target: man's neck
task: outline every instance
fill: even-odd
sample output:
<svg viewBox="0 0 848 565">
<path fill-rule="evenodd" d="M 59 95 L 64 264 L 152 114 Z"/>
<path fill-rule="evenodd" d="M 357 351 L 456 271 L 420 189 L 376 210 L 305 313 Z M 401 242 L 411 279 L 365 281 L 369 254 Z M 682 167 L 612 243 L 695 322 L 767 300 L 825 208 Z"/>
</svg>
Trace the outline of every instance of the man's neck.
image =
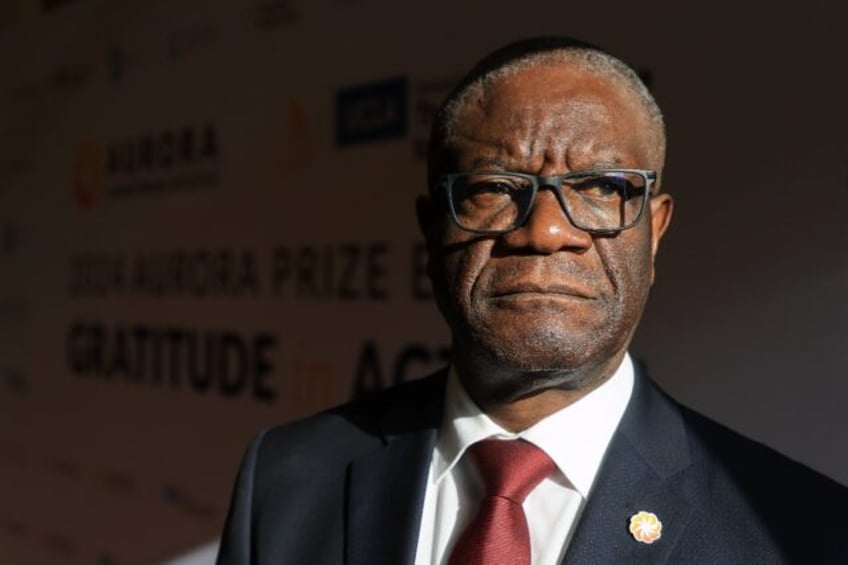
<svg viewBox="0 0 848 565">
<path fill-rule="evenodd" d="M 531 396 L 507 403 L 494 404 L 490 405 L 480 404 L 481 409 L 498 424 L 507 430 L 516 433 L 527 429 L 550 415 L 563 409 L 577 401 L 603 383 L 599 383 L 591 389 L 569 390 L 549 389 Z"/>
<path fill-rule="evenodd" d="M 548 416 L 573 404 L 607 381 L 615 372 L 621 364 L 625 350 L 620 355 L 601 366 L 584 371 L 564 373 L 546 372 L 540 376 L 529 373 L 510 375 L 509 381 L 519 383 L 528 383 L 523 391 L 517 387 L 513 393 L 506 397 L 493 391 L 488 385 L 492 382 L 504 382 L 504 376 L 500 375 L 494 380 L 490 371 L 487 375 L 478 374 L 475 369 L 458 363 L 457 369 L 460 380 L 469 396 L 490 418 L 508 431 L 517 432 L 527 429 Z"/>
</svg>

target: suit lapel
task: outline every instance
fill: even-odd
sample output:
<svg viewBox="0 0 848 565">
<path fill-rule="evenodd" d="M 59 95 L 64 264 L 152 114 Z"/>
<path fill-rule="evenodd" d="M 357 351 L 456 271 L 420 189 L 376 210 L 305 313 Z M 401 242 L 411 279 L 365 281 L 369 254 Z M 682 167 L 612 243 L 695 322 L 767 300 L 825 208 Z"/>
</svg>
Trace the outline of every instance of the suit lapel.
<svg viewBox="0 0 848 565">
<path fill-rule="evenodd" d="M 693 508 L 684 494 L 680 479 L 691 464 L 685 430 L 679 412 L 657 388 L 638 370 L 631 401 L 614 436 L 564 560 L 564 564 L 602 563 L 655 564 L 666 563 L 691 517 Z M 628 530 L 631 516 L 644 510 L 655 514 L 663 524 L 661 537 L 651 544 L 637 542 Z"/>
<path fill-rule="evenodd" d="M 392 402 L 382 422 L 384 442 L 381 447 L 354 460 L 350 467 L 346 511 L 346 562 L 350 565 L 398 565 L 414 563 L 421 515 L 432 453 L 437 439 L 437 430 L 441 417 L 445 378 L 444 374 L 419 387 L 398 402 Z"/>
<path fill-rule="evenodd" d="M 690 460 L 686 433 L 678 410 L 641 372 L 637 371 L 632 398 L 612 441 L 564 560 L 567 565 L 593 563 L 666 564 L 694 511 L 683 486 Z M 383 441 L 380 447 L 357 458 L 350 466 L 345 511 L 346 562 L 350 565 L 401 565 L 414 563 L 421 514 L 432 452 L 436 442 L 444 393 L 445 373 L 420 385 L 408 388 L 404 399 L 389 403 L 381 424 Z M 663 524 L 662 536 L 650 545 L 637 542 L 628 531 L 630 517 L 642 510 L 655 513 Z"/>
</svg>

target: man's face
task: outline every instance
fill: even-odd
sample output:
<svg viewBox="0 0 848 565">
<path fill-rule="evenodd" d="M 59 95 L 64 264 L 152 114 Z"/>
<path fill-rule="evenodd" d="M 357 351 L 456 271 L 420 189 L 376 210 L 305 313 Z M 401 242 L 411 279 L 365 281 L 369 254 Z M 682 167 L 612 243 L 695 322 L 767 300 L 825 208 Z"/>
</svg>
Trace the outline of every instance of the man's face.
<svg viewBox="0 0 848 565">
<path fill-rule="evenodd" d="M 671 203 L 666 195 L 653 198 L 637 225 L 615 236 L 594 236 L 572 226 L 551 191 L 541 190 L 526 225 L 500 236 L 474 235 L 455 226 L 445 214 L 422 215 L 422 224 L 431 252 L 431 274 L 440 306 L 453 332 L 455 353 L 469 362 L 516 372 L 564 373 L 573 375 L 555 386 L 578 387 L 621 360 L 641 315 L 653 277 L 653 257 L 670 215 Z M 457 113 L 456 126 L 450 144 L 458 171 L 514 171 L 548 176 L 583 170 L 611 168 L 660 169 L 662 164 L 653 161 L 651 121 L 635 96 L 620 86 L 568 64 L 527 67 L 474 93 Z"/>
</svg>

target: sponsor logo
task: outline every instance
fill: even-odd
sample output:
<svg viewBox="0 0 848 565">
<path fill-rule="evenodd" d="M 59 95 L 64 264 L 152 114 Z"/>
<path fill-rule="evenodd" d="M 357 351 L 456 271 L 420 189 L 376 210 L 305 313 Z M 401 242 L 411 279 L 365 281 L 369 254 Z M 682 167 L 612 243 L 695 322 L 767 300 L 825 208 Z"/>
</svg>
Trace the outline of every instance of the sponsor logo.
<svg viewBox="0 0 848 565">
<path fill-rule="evenodd" d="M 336 97 L 336 140 L 338 145 L 345 146 L 366 142 L 403 137 L 407 132 L 407 89 L 407 78 L 401 77 L 339 90 Z"/>
<path fill-rule="evenodd" d="M 217 130 L 213 123 L 199 126 L 189 126 L 135 135 L 109 142 L 102 146 L 90 140 L 79 142 L 73 164 L 73 192 L 75 201 L 80 209 L 89 209 L 104 196 L 111 198 L 144 194 L 158 194 L 179 190 L 205 188 L 218 184 L 218 162 L 220 151 Z"/>
</svg>

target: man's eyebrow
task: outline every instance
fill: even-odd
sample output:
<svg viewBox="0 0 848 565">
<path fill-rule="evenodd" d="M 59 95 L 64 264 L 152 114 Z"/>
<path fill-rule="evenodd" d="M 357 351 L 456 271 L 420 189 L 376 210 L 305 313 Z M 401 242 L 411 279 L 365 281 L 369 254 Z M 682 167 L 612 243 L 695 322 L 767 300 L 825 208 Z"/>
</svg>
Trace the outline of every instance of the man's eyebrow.
<svg viewBox="0 0 848 565">
<path fill-rule="evenodd" d="M 498 157 L 492 156 L 482 156 L 473 160 L 471 164 L 471 169 L 482 170 L 516 170 L 510 164 Z M 624 160 L 620 158 L 612 156 L 607 156 L 593 160 L 587 162 L 577 170 L 597 170 L 623 168 Z"/>
<path fill-rule="evenodd" d="M 503 169 L 505 170 L 509 168 L 505 162 L 496 157 L 477 157 L 471 164 L 472 168 L 477 169 Z"/>
<path fill-rule="evenodd" d="M 569 165 L 576 170 L 597 170 L 623 168 L 630 160 L 627 155 L 613 148 L 605 147 L 598 147 L 591 151 L 581 152 L 573 155 L 569 155 Z"/>
<path fill-rule="evenodd" d="M 623 160 L 616 158 L 605 158 L 603 159 L 594 160 L 586 164 L 589 166 L 586 168 L 594 170 L 599 169 L 601 170 L 606 169 L 622 168 L 623 164 Z"/>
</svg>

